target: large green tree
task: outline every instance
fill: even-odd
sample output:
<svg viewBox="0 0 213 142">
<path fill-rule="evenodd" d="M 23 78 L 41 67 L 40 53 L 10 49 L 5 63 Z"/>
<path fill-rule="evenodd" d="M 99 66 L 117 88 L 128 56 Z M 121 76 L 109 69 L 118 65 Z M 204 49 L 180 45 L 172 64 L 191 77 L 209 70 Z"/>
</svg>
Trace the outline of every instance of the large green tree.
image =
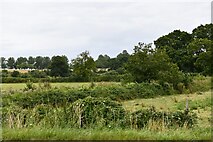
<svg viewBox="0 0 213 142">
<path fill-rule="evenodd" d="M 50 65 L 51 61 L 49 57 L 43 57 L 43 59 L 41 67 L 43 69 L 47 69 Z"/>
<path fill-rule="evenodd" d="M 37 56 L 35 59 L 35 64 L 34 65 L 36 69 L 42 69 L 42 67 L 43 57 L 41 56 Z"/>
<path fill-rule="evenodd" d="M 76 59 L 73 59 L 71 65 L 73 70 L 73 74 L 77 77 L 77 81 L 91 81 L 92 79 L 93 74 L 96 68 L 95 62 L 93 58 L 90 56 L 88 51 L 84 51 L 86 52 L 83 52 L 79 55 L 78 56 Z"/>
<path fill-rule="evenodd" d="M 35 58 L 31 56 L 29 56 L 28 59 L 27 63 L 28 61 L 28 66 L 31 70 L 32 69 L 34 68 Z"/>
<path fill-rule="evenodd" d="M 98 59 L 94 62 L 96 62 L 96 67 L 99 68 L 109 68 L 109 63 L 110 57 L 107 55 L 99 55 Z"/>
<path fill-rule="evenodd" d="M 186 48 L 188 45 L 192 40 L 192 35 L 186 32 L 178 30 L 176 30 L 166 35 L 165 35 L 157 39 L 154 43 L 157 49 L 165 49 L 165 50 L 168 55 L 172 60 L 172 62 L 177 64 L 180 69 L 186 72 L 191 72 L 193 71 L 193 67 L 192 69 L 190 65 L 189 67 L 187 63 L 186 65 L 185 59 L 182 57 L 187 54 L 187 48 Z"/>
<path fill-rule="evenodd" d="M 58 76 L 65 77 L 69 75 L 69 69 L 68 58 L 65 56 L 53 56 L 51 60 L 50 69 L 50 75 L 53 76 L 57 77 Z"/>
<path fill-rule="evenodd" d="M 206 75 L 211 75 L 212 71 L 211 69 L 212 63 L 212 49 L 213 43 L 212 41 L 207 39 L 208 38 L 203 38 L 205 39 L 196 39 L 191 42 L 188 46 L 187 48 L 189 53 L 186 57 L 188 58 L 187 62 L 188 60 L 194 67 L 196 72 L 202 73 Z"/>
<path fill-rule="evenodd" d="M 209 40 L 213 40 L 213 24 L 211 23 L 212 24 L 201 25 L 194 29 L 193 28 L 192 34 L 193 38 L 194 38 L 201 39 L 199 38 L 205 39 L 205 38 Z"/>
<path fill-rule="evenodd" d="M 28 68 L 27 59 L 26 57 L 18 57 L 15 63 L 16 68 L 20 69 L 24 69 Z"/>
<path fill-rule="evenodd" d="M 127 63 L 127 70 L 133 76 L 135 81 L 140 83 L 141 82 L 149 82 L 153 80 L 157 80 L 163 82 L 167 82 L 172 84 L 175 86 L 180 82 L 182 81 L 182 74 L 179 70 L 178 66 L 176 64 L 172 63 L 170 58 L 169 57 L 166 53 L 164 49 L 153 49 L 151 45 L 152 44 L 148 44 L 140 43 L 136 47 L 135 45 L 134 52 L 130 57 Z"/>
</svg>

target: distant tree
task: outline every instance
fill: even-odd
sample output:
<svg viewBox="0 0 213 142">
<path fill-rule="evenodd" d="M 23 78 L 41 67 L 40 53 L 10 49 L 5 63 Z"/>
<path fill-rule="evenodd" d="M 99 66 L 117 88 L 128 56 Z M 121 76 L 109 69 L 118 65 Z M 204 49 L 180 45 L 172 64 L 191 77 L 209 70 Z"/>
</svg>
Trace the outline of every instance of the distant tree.
<svg viewBox="0 0 213 142">
<path fill-rule="evenodd" d="M 28 64 L 34 64 L 35 62 L 35 58 L 31 56 L 29 56 L 28 61 L 27 60 Z"/>
<path fill-rule="evenodd" d="M 130 56 L 128 52 L 125 50 L 123 50 L 122 53 L 118 54 L 117 56 L 117 60 L 118 64 L 117 69 L 123 67 L 125 63 L 127 63 L 128 60 Z"/>
<path fill-rule="evenodd" d="M 0 58 L 1 62 L 0 61 L 1 65 L 0 63 L 1 67 L 2 68 L 4 69 L 7 68 L 6 62 L 6 58 L 2 57 Z"/>
<path fill-rule="evenodd" d="M 49 57 L 43 57 L 42 65 L 41 68 L 43 69 L 47 69 L 50 65 L 51 61 Z"/>
<path fill-rule="evenodd" d="M 118 62 L 117 58 L 111 58 L 109 61 L 109 67 L 111 70 L 115 70 L 119 68 L 119 60 Z"/>
<path fill-rule="evenodd" d="M 18 57 L 15 63 L 16 68 L 23 69 L 27 68 L 27 58 L 25 57 Z"/>
<path fill-rule="evenodd" d="M 98 59 L 94 62 L 96 62 L 96 67 L 99 68 L 109 68 L 109 63 L 110 57 L 107 55 L 99 55 Z"/>
<path fill-rule="evenodd" d="M 50 69 L 51 70 L 50 73 L 51 76 L 56 76 L 54 77 L 58 76 L 65 77 L 69 75 L 69 69 L 68 58 L 65 56 L 53 56 L 51 60 Z"/>
<path fill-rule="evenodd" d="M 11 69 L 15 68 L 15 59 L 13 57 L 9 57 L 8 60 L 7 65 L 9 69 Z"/>
<path fill-rule="evenodd" d="M 95 62 L 91 56 L 90 56 L 88 51 L 84 51 L 86 52 L 83 52 L 79 55 L 78 56 L 76 59 L 73 59 L 71 65 L 72 63 L 73 73 L 78 79 L 77 81 L 91 81 L 92 79 L 93 74 L 96 68 Z"/>
<path fill-rule="evenodd" d="M 43 57 L 41 56 L 37 56 L 35 59 L 35 64 L 34 65 L 36 69 L 42 69 L 42 67 Z"/>
<path fill-rule="evenodd" d="M 33 69 L 34 68 L 35 58 L 31 56 L 28 57 L 27 65 L 28 63 L 28 68 Z"/>
</svg>

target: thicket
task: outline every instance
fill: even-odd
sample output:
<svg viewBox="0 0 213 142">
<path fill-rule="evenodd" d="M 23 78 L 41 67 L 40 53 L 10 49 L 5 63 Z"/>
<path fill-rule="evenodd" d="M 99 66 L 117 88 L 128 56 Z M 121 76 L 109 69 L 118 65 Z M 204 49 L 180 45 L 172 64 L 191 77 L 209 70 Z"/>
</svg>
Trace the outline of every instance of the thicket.
<svg viewBox="0 0 213 142">
<path fill-rule="evenodd" d="M 89 96 L 83 99 L 80 99 L 72 103 L 67 104 L 63 106 L 57 106 L 53 107 L 52 105 L 44 104 L 39 104 L 31 108 L 24 108 L 20 106 L 12 104 L 3 107 L 2 112 L 3 122 L 2 120 L 3 127 L 16 128 L 28 128 L 32 127 L 39 126 L 43 128 L 54 128 L 52 127 L 61 128 L 66 128 L 64 127 L 73 128 L 73 127 L 80 128 L 107 127 L 109 128 L 114 127 L 119 128 L 123 128 L 140 129 L 151 126 L 154 123 L 160 123 L 161 126 L 166 127 L 192 127 L 196 124 L 197 116 L 193 113 L 184 111 L 172 112 L 158 112 L 153 108 L 145 110 L 141 110 L 132 113 L 125 111 L 121 104 L 106 98 L 94 98 Z"/>
<path fill-rule="evenodd" d="M 96 97 L 100 97 L 109 98 L 113 100 L 117 100 L 117 101 L 134 99 L 139 98 L 149 98 L 159 96 L 167 95 L 171 95 L 172 94 L 174 90 L 168 84 L 163 86 L 157 83 L 145 83 L 135 84 L 135 83 L 123 85 L 118 85 L 98 86 L 94 85 L 90 87 L 72 88 L 52 88 L 50 84 L 46 82 L 43 86 L 40 84 L 38 88 L 35 88 L 35 87 L 32 83 L 28 82 L 25 89 L 11 93 L 12 92 L 6 93 L 7 94 L 2 93 L 2 99 L 4 100 L 3 104 L 6 106 L 11 104 L 12 103 L 13 103 L 20 106 L 24 108 L 34 107 L 35 105 L 44 104 L 50 105 L 57 106 L 63 105 L 67 103 L 71 103 L 79 99 L 82 99 L 89 96 Z"/>
<path fill-rule="evenodd" d="M 53 88 L 49 82 L 44 81 L 44 83 L 40 82 L 38 86 L 35 86 L 32 82 L 28 81 L 24 90 L 6 92 L 2 92 L 2 97 L 4 101 L 4 105 L 8 105 L 12 102 L 21 106 L 28 107 L 32 107 L 39 104 L 56 104 L 58 105 L 66 103 L 64 102 L 70 103 L 75 101 L 78 99 L 82 99 L 89 96 L 96 97 L 102 97 L 106 98 L 107 97 L 113 100 L 119 101 L 126 100 L 141 98 L 150 98 L 159 96 L 170 95 L 176 93 L 191 93 L 203 91 L 209 91 L 211 88 L 211 78 L 209 77 L 198 76 L 196 75 L 190 84 L 178 84 L 178 90 L 174 89 L 171 84 L 167 83 L 160 83 L 156 82 L 148 83 L 131 83 L 125 84 L 97 85 L 93 81 L 89 87 L 71 88 L 66 87 L 64 88 L 56 88 L 58 87 Z"/>
</svg>

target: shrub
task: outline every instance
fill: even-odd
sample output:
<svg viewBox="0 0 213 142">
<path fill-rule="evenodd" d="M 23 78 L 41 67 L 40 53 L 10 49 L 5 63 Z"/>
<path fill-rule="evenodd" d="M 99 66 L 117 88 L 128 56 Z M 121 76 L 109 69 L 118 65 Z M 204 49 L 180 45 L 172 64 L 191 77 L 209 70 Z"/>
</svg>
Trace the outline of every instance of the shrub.
<svg viewBox="0 0 213 142">
<path fill-rule="evenodd" d="M 36 89 L 36 88 L 33 83 L 32 81 L 31 83 L 30 79 L 26 84 L 26 87 L 24 89 L 25 91 L 29 90 L 33 90 Z"/>
<path fill-rule="evenodd" d="M 174 112 L 157 112 L 154 107 L 149 109 L 145 110 L 139 110 L 130 114 L 129 121 L 127 122 L 131 127 L 132 128 L 143 129 L 141 128 L 147 127 L 149 126 L 149 122 L 163 122 L 161 124 L 167 127 L 185 127 L 183 126 L 190 128 L 197 124 L 197 116 L 195 113 L 189 112 L 183 111 L 185 112 L 180 111 Z"/>
<path fill-rule="evenodd" d="M 19 71 L 13 71 L 11 74 L 12 77 L 18 77 L 20 75 Z"/>
<path fill-rule="evenodd" d="M 93 98 L 89 96 L 90 97 L 84 98 L 86 99 L 79 100 L 73 103 L 71 110 L 72 116 L 73 116 L 73 120 L 78 127 L 85 127 L 98 125 L 101 126 L 105 126 L 115 124 L 120 122 L 120 120 L 124 119 L 125 113 L 125 111 L 123 107 L 119 104 L 109 99 L 103 98 Z"/>
</svg>

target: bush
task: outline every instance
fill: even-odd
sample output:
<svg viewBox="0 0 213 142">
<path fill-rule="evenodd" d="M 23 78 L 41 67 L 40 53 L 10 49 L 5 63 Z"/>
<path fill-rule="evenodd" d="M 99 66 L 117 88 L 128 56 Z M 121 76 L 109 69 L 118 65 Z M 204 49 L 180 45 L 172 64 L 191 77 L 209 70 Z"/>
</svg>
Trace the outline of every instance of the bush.
<svg viewBox="0 0 213 142">
<path fill-rule="evenodd" d="M 197 117 L 195 113 L 178 111 L 176 112 L 158 112 L 153 108 L 145 110 L 141 110 L 131 113 L 125 112 L 124 108 L 120 104 L 109 99 L 103 98 L 98 98 L 86 97 L 88 98 L 78 100 L 72 104 L 68 104 L 63 107 L 53 107 L 49 105 L 43 104 L 36 105 L 32 108 L 24 109 L 20 107 L 15 105 L 11 105 L 8 107 L 3 107 L 2 112 L 2 123 L 4 127 L 14 128 L 33 127 L 38 126 L 46 128 L 54 128 L 52 127 L 62 128 L 66 127 L 71 128 L 75 127 L 80 128 L 109 127 L 138 129 L 142 129 L 146 127 L 150 127 L 150 122 L 160 124 L 166 127 L 174 127 L 172 128 L 185 127 L 183 126 L 190 128 L 197 124 Z M 160 125 L 157 126 L 160 127 Z"/>
<path fill-rule="evenodd" d="M 151 123 L 156 122 L 160 122 L 157 124 L 159 124 L 163 125 L 167 127 L 185 127 L 183 126 L 190 128 L 197 124 L 197 116 L 195 113 L 189 112 L 183 111 L 185 112 L 180 111 L 174 112 L 157 112 L 154 107 L 146 110 L 139 110 L 130 114 L 130 118 L 128 122 L 127 122 L 131 127 L 132 128 L 141 129 L 145 127 L 149 127 L 150 121 Z"/>
<path fill-rule="evenodd" d="M 47 76 L 46 72 L 37 70 L 34 70 L 29 73 L 33 78 L 43 78 L 47 77 Z"/>
<path fill-rule="evenodd" d="M 9 73 L 7 70 L 2 70 L 1 73 L 1 77 L 8 77 Z"/>
<path fill-rule="evenodd" d="M 11 74 L 12 77 L 16 77 L 20 76 L 20 75 L 19 71 L 13 71 Z"/>
<path fill-rule="evenodd" d="M 42 104 L 46 104 L 56 106 L 63 106 L 67 104 L 67 103 L 71 103 L 79 99 L 82 99 L 89 96 L 96 97 L 96 98 L 100 97 L 109 98 L 113 100 L 117 100 L 117 101 L 134 99 L 139 98 L 149 98 L 159 96 L 168 95 L 171 93 L 167 90 L 165 90 L 162 86 L 157 83 L 155 83 L 127 84 L 124 86 L 120 85 L 100 86 L 96 86 L 85 88 L 69 88 L 63 89 L 51 88 L 50 84 L 44 82 L 42 85 L 40 82 L 39 88 L 35 89 L 35 88 L 32 81 L 31 81 L 26 84 L 27 86 L 28 87 L 24 90 L 27 92 L 16 92 L 16 93 L 12 95 L 12 94 L 5 95 L 4 94 L 3 99 L 5 99 L 4 103 L 6 104 L 13 103 L 20 106 L 24 108 L 33 107 L 36 105 Z"/>
<path fill-rule="evenodd" d="M 121 120 L 123 120 L 125 115 L 125 111 L 121 104 L 119 104 L 109 99 L 103 98 L 93 98 L 89 96 L 89 97 L 86 98 L 81 100 L 81 99 L 73 103 L 71 110 L 71 113 L 73 117 L 74 124 L 81 128 L 82 127 L 91 127 L 92 125 L 95 126 L 104 126 L 119 124 Z"/>
</svg>

